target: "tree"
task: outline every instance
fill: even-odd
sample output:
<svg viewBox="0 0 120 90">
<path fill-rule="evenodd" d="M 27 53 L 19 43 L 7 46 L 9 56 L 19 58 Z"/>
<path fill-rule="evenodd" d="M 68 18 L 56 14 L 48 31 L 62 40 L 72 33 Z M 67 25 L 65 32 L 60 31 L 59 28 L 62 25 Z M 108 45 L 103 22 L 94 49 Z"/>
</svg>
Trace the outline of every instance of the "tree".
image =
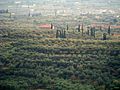
<svg viewBox="0 0 120 90">
<path fill-rule="evenodd" d="M 91 34 L 90 33 L 90 29 L 89 31 L 90 27 L 87 27 L 87 35 Z"/>
<path fill-rule="evenodd" d="M 95 27 L 94 27 L 90 29 L 91 33 L 92 34 L 90 35 L 95 37 Z"/>
<path fill-rule="evenodd" d="M 100 30 L 101 32 L 102 28 L 100 25 Z"/>
<path fill-rule="evenodd" d="M 104 40 L 108 39 L 107 38 L 106 39 L 107 35 L 106 33 L 103 33 L 103 40 Z"/>
<path fill-rule="evenodd" d="M 108 31 L 109 36 L 111 33 L 111 26 L 109 24 Z"/>
<path fill-rule="evenodd" d="M 56 33 L 56 38 L 60 37 L 59 36 L 59 30 L 57 30 Z"/>
<path fill-rule="evenodd" d="M 66 31 L 64 29 L 63 34 L 64 38 L 66 38 Z"/>
<path fill-rule="evenodd" d="M 83 23 L 81 27 L 82 33 L 82 37 L 83 35 L 83 30 L 84 32 Z"/>
<path fill-rule="evenodd" d="M 69 27 L 67 23 L 67 30 L 69 30 Z"/>
<path fill-rule="evenodd" d="M 57 30 L 56 33 L 56 38 L 66 38 L 66 31 L 64 30 Z"/>
<path fill-rule="evenodd" d="M 54 27 L 52 23 L 51 24 L 51 29 L 53 29 L 53 27 Z"/>
<path fill-rule="evenodd" d="M 80 25 L 78 25 L 78 32 L 80 32 Z"/>
</svg>

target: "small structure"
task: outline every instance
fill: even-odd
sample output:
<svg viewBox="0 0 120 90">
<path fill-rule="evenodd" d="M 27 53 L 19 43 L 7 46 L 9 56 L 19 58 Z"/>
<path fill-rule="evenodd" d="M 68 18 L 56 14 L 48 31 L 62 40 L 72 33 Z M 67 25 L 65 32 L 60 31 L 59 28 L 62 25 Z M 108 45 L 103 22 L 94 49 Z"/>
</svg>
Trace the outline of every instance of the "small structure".
<svg viewBox="0 0 120 90">
<path fill-rule="evenodd" d="M 113 33 L 112 36 L 119 37 L 120 37 L 120 34 L 115 33 L 117 34 Z"/>
<path fill-rule="evenodd" d="M 111 26 L 111 28 L 116 29 L 120 29 L 120 25 L 115 25 Z"/>
<path fill-rule="evenodd" d="M 44 29 L 54 29 L 54 25 L 52 24 L 42 24 L 38 26 L 41 28 Z"/>
</svg>

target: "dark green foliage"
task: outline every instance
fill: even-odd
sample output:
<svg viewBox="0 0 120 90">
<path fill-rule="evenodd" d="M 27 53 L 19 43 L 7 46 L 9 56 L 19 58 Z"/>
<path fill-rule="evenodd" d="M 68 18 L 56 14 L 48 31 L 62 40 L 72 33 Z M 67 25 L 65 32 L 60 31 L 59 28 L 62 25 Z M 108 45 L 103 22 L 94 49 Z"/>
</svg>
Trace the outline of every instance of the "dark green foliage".
<svg viewBox="0 0 120 90">
<path fill-rule="evenodd" d="M 80 32 L 80 23 L 78 26 L 78 32 Z"/>
<path fill-rule="evenodd" d="M 54 27 L 52 23 L 51 24 L 51 29 L 53 29 L 53 27 Z"/>
<path fill-rule="evenodd" d="M 66 31 L 64 30 L 57 30 L 56 33 L 56 38 L 66 38 Z"/>
<path fill-rule="evenodd" d="M 0 85 L 0 90 L 17 90 L 13 87 L 15 86 L 4 85 Z"/>
<path fill-rule="evenodd" d="M 13 43 L 11 43 L 0 50 L 0 61 L 1 65 L 0 74 L 0 87 L 5 89 L 16 90 L 39 89 L 52 90 L 106 90 L 119 90 L 119 81 L 117 80 L 119 77 L 119 69 L 120 65 L 119 60 L 119 55 L 117 55 L 113 56 L 113 52 L 117 51 L 118 46 L 119 42 L 114 42 L 88 41 L 79 41 L 61 40 L 55 39 L 57 40 L 46 39 L 36 40 L 38 41 L 31 40 L 25 39 L 27 40 L 18 40 Z M 76 48 L 72 47 L 71 48 L 72 44 L 76 46 Z M 81 45 L 85 45 L 83 46 L 77 46 L 78 44 Z M 49 44 L 49 47 L 44 46 Z M 68 46 L 64 46 L 62 45 L 67 45 Z M 54 45 L 58 45 L 59 46 L 54 46 Z M 109 47 L 109 49 L 106 48 Z"/>
<path fill-rule="evenodd" d="M 100 25 L 100 30 L 101 32 L 102 28 Z"/>
<path fill-rule="evenodd" d="M 103 33 L 103 40 L 107 40 L 107 34 L 105 33 Z"/>
<path fill-rule="evenodd" d="M 57 30 L 56 33 L 56 38 L 60 37 L 59 36 L 59 30 Z"/>
<path fill-rule="evenodd" d="M 66 30 L 69 30 L 69 27 L 67 23 L 67 27 Z"/>
<path fill-rule="evenodd" d="M 64 29 L 63 34 L 63 38 L 66 38 L 66 31 Z"/>
<path fill-rule="evenodd" d="M 87 27 L 87 34 L 89 37 L 90 33 L 90 27 Z"/>
<path fill-rule="evenodd" d="M 109 24 L 108 31 L 109 36 L 111 33 L 111 28 Z"/>
<path fill-rule="evenodd" d="M 95 27 L 93 27 L 89 30 L 91 31 L 91 36 L 95 37 L 95 30 L 96 32 Z"/>
<path fill-rule="evenodd" d="M 71 38 L 64 39 L 66 36 L 66 31 L 61 29 L 56 31 L 57 32 L 51 33 L 55 30 L 50 30 L 48 31 L 46 30 L 39 32 L 37 30 L 33 32 L 28 30 L 28 32 L 24 30 L 23 31 L 19 30 L 2 29 L 1 31 L 0 42 L 1 40 L 0 47 L 0 90 L 4 89 L 13 90 L 34 90 L 38 89 L 47 90 L 119 90 L 120 66 L 120 61 L 119 63 L 120 58 L 119 53 L 120 55 L 120 46 L 119 48 L 120 42 L 115 40 L 107 41 L 99 40 L 89 40 L 73 39 L 69 39 Z M 45 38 L 46 35 L 55 37 L 55 33 L 57 38 Z M 93 30 L 92 38 L 94 37 L 95 31 Z M 91 34 L 91 29 L 89 32 L 90 36 Z M 68 38 L 68 33 L 71 31 L 67 32 L 67 36 Z M 7 35 L 3 37 L 2 35 Z M 42 36 L 40 38 L 40 35 L 44 35 Z M 56 39 L 58 38 L 63 38 L 61 39 Z"/>
</svg>

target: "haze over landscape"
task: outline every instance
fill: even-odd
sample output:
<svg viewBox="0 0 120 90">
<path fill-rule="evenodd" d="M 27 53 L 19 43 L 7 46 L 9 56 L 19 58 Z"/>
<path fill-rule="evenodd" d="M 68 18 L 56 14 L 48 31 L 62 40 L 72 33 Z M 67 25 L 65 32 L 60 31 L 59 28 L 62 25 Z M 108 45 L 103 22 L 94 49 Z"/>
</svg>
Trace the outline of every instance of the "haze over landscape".
<svg viewBox="0 0 120 90">
<path fill-rule="evenodd" d="M 71 15 L 72 14 L 77 13 L 75 14 L 85 13 L 94 13 L 105 12 L 105 10 L 110 10 L 114 13 L 115 10 L 117 14 L 117 10 L 118 11 L 120 12 L 120 1 L 118 0 L 4 0 L 6 1 L 2 0 L 0 2 L 1 3 L 0 7 L 3 8 L 7 8 L 5 9 L 9 8 L 12 12 L 16 12 L 16 9 L 18 9 L 17 11 L 21 12 L 21 13 L 25 12 L 24 13 L 29 9 L 27 9 L 29 4 L 30 10 L 31 8 L 32 13 L 38 12 L 43 14 L 46 10 L 47 14 L 52 14 L 48 11 L 53 10 L 51 11 L 57 10 L 58 15 L 59 14 L 63 14 L 63 13 Z M 43 11 L 44 9 L 44 12 Z M 79 13 L 78 12 L 79 10 Z"/>
</svg>

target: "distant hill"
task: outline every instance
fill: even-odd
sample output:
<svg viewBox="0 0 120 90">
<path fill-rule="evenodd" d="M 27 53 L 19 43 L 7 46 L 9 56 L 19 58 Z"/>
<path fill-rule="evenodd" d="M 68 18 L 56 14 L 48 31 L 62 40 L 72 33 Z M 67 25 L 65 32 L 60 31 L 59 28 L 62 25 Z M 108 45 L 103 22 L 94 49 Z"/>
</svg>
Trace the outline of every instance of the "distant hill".
<svg viewBox="0 0 120 90">
<path fill-rule="evenodd" d="M 0 0 L 0 3 L 3 2 L 7 3 L 8 2 L 23 1 L 21 2 L 29 2 L 33 3 L 31 2 L 38 3 L 45 2 L 49 3 L 56 2 L 63 2 L 67 4 L 68 3 L 72 3 L 79 2 L 85 4 L 90 4 L 88 5 L 96 4 L 97 6 L 101 6 L 105 5 L 112 6 L 119 5 L 120 7 L 120 0 Z"/>
<path fill-rule="evenodd" d="M 88 6 L 93 7 L 93 6 L 96 7 L 94 6 L 99 7 L 104 7 L 119 9 L 120 7 L 120 0 L 0 0 L 0 8 L 4 6 L 4 4 L 6 8 L 7 4 L 15 4 L 15 2 L 21 1 L 23 5 L 24 4 L 29 4 L 27 3 L 31 4 L 35 3 L 33 4 L 39 4 L 43 5 L 43 4 L 47 5 L 48 4 L 59 5 L 63 5 L 68 7 L 72 7 L 72 6 L 77 4 L 75 3 L 79 3 L 81 5 L 86 6 L 90 7 Z"/>
</svg>

